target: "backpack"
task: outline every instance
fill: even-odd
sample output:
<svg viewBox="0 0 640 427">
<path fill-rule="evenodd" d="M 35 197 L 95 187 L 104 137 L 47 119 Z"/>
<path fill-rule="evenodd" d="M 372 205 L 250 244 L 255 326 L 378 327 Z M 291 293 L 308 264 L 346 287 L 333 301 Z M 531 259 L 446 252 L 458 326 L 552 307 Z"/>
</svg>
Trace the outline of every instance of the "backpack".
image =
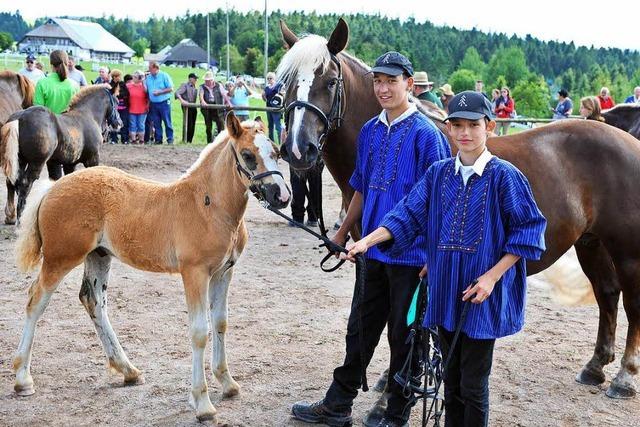
<svg viewBox="0 0 640 427">
<path fill-rule="evenodd" d="M 284 103 L 284 98 L 282 94 L 280 93 L 276 93 L 271 99 L 268 104 L 269 107 L 276 108 L 282 108 Z"/>
</svg>

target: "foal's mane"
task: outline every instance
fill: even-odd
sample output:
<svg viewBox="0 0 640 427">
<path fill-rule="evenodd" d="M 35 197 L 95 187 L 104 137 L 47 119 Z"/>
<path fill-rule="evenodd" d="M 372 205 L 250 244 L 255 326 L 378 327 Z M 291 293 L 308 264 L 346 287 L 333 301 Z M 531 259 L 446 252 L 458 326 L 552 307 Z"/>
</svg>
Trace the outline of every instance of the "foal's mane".
<svg viewBox="0 0 640 427">
<path fill-rule="evenodd" d="M 109 83 L 105 83 L 103 84 L 94 85 L 90 86 L 87 86 L 83 88 L 76 94 L 74 96 L 71 100 L 68 109 L 69 111 L 75 107 L 88 97 L 97 92 L 104 89 L 108 90 L 112 89 Z"/>
</svg>

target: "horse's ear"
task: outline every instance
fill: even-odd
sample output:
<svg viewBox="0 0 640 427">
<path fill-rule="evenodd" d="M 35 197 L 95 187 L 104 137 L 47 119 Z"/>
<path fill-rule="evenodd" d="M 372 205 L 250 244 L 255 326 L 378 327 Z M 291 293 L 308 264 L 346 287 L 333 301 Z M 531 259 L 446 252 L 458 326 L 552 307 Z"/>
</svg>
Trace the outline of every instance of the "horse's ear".
<svg viewBox="0 0 640 427">
<path fill-rule="evenodd" d="M 242 135 L 244 131 L 242 127 L 240 122 L 232 110 L 227 114 L 226 119 L 225 125 L 228 132 L 230 136 L 234 139 L 238 139 Z"/>
<path fill-rule="evenodd" d="M 331 54 L 335 55 L 345 49 L 347 45 L 349 37 L 349 30 L 348 26 L 346 22 L 343 18 L 340 18 L 334 30 L 331 35 L 329 40 L 327 44 L 328 49 Z"/>
<path fill-rule="evenodd" d="M 285 42 L 287 48 L 291 48 L 299 39 L 288 27 L 282 18 L 280 21 L 280 27 L 284 42 Z"/>
</svg>

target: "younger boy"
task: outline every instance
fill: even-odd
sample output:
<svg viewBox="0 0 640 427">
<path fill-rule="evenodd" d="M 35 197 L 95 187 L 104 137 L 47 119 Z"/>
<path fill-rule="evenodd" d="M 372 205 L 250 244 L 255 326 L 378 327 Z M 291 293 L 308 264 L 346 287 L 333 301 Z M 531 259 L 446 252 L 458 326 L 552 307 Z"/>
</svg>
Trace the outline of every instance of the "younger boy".
<svg viewBox="0 0 640 427">
<path fill-rule="evenodd" d="M 496 124 L 491 118 L 491 107 L 481 93 L 466 91 L 455 96 L 449 104 L 448 129 L 459 151 L 457 157 L 434 163 L 412 190 L 382 221 L 380 227 L 350 247 L 349 259 L 375 245 L 387 241 L 392 241 L 378 248 L 390 254 L 409 246 L 419 236 L 426 236 L 429 298 L 424 327 L 437 325 L 444 349 L 449 349 L 465 300 L 473 303 L 461 328 L 461 333 L 445 371 L 445 396 L 446 426 L 486 426 L 488 422 L 489 396 L 488 383 L 495 339 L 518 332 L 523 327 L 526 290 L 525 259 L 538 260 L 545 249 L 544 236 L 546 221 L 535 203 L 528 181 L 520 171 L 511 164 L 492 155 L 486 148 L 486 140 Z"/>
</svg>

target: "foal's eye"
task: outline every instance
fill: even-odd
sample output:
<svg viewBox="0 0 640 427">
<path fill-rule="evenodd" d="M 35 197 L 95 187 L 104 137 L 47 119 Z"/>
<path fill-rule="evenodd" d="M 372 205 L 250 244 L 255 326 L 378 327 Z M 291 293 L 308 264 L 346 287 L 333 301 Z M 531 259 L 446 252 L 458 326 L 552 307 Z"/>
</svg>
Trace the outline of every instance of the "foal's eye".
<svg viewBox="0 0 640 427">
<path fill-rule="evenodd" d="M 246 150 L 241 153 L 243 160 L 247 163 L 256 161 L 256 158 L 254 154 L 249 151 Z"/>
</svg>

